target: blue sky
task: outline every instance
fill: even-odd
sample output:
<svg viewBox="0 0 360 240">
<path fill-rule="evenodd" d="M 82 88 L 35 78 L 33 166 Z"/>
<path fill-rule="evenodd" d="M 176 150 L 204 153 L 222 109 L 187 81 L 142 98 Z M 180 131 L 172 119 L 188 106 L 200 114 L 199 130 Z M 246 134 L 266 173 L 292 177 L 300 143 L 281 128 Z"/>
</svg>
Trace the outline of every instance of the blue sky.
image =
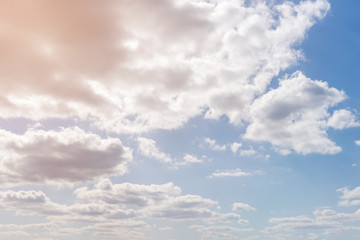
<svg viewBox="0 0 360 240">
<path fill-rule="evenodd" d="M 314 240 L 359 239 L 360 233 L 360 116 L 360 103 L 357 59 L 360 53 L 359 3 L 355 1 L 310 0 L 304 1 L 148 0 L 95 2 L 65 0 L 55 4 L 41 0 L 26 2 L 6 1 L 0 9 L 0 64 L 0 200 L 0 239 L 58 240 L 67 239 L 164 239 Z"/>
</svg>

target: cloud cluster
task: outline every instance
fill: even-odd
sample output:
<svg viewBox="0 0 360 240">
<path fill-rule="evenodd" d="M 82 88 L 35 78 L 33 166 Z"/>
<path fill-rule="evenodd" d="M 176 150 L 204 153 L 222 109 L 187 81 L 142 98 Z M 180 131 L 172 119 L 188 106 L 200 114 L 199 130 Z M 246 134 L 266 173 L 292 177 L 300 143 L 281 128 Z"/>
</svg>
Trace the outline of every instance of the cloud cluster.
<svg viewBox="0 0 360 240">
<path fill-rule="evenodd" d="M 268 236 L 270 236 L 275 239 L 285 239 L 282 237 L 286 235 L 287 239 L 297 238 L 312 239 L 322 239 L 327 237 L 325 236 L 336 236 L 337 234 L 349 231 L 360 231 L 359 225 L 360 219 L 360 209 L 349 213 L 338 212 L 327 207 L 325 208 L 320 208 L 313 211 L 312 217 L 304 215 L 293 217 L 270 218 L 269 223 L 274 225 L 265 228 L 264 233 Z M 340 206 L 352 206 L 360 204 L 358 200 L 360 197 L 360 186 L 350 191 L 347 187 L 336 190 L 343 193 L 342 199 L 339 203 Z"/>
<path fill-rule="evenodd" d="M 341 200 L 342 199 L 339 203 L 340 206 L 344 206 L 348 207 L 349 206 L 353 206 L 360 205 L 360 186 L 350 190 L 346 187 L 338 189 L 337 191 L 343 193 L 343 196 L 341 196 Z"/>
<path fill-rule="evenodd" d="M 359 222 L 360 220 L 360 212 L 359 210 L 353 213 L 339 213 L 331 209 L 321 209 L 313 211 L 313 218 L 305 216 L 290 217 L 278 218 L 271 218 L 268 223 L 274 224 L 274 226 L 268 227 L 263 231 L 267 234 L 282 233 L 289 233 L 288 237 L 294 236 L 298 234 L 302 235 L 302 233 L 305 229 L 310 231 L 306 232 L 311 232 L 320 231 L 318 235 L 326 235 L 340 233 L 345 231 L 358 230 L 357 225 L 350 226 L 344 223 Z"/>
<path fill-rule="evenodd" d="M 121 175 L 127 172 L 127 165 L 132 159 L 132 151 L 128 148 L 123 146 L 120 140 L 116 138 L 109 138 L 103 139 L 99 136 L 91 133 L 88 133 L 76 127 L 74 128 L 65 128 L 58 131 L 47 131 L 35 129 L 30 129 L 22 135 L 18 135 L 4 130 L 0 130 L 0 181 L 3 186 L 7 186 L 34 183 L 47 183 L 66 184 L 77 183 L 92 180 L 98 177 L 106 175 Z"/>
<path fill-rule="evenodd" d="M 80 199 L 85 199 L 97 202 L 109 204 L 119 204 L 125 206 L 132 206 L 137 208 L 139 212 L 148 217 L 164 219 L 181 220 L 203 220 L 210 223 L 215 222 L 226 222 L 233 221 L 244 222 L 238 214 L 230 213 L 222 214 L 212 209 L 218 205 L 218 202 L 195 195 L 181 195 L 181 189 L 171 183 L 160 185 L 143 185 L 127 183 L 118 184 L 114 184 L 108 179 L 103 179 L 96 184 L 93 190 L 85 187 L 75 190 L 76 196 Z"/>
<path fill-rule="evenodd" d="M 252 140 L 259 141 L 268 141 L 274 145 L 286 150 L 294 150 L 298 153 L 306 154 L 310 153 L 333 154 L 340 152 L 341 148 L 327 138 L 326 130 L 327 126 L 328 108 L 338 103 L 345 99 L 345 93 L 334 88 L 330 88 L 326 82 L 312 80 L 304 76 L 301 72 L 297 72 L 288 78 L 281 81 L 279 87 L 270 91 L 257 99 L 252 106 L 251 113 L 252 119 L 250 124 L 246 131 L 245 137 Z"/>
<path fill-rule="evenodd" d="M 233 213 L 223 213 L 219 212 L 219 205 L 216 201 L 196 195 L 181 195 L 181 189 L 172 183 L 168 183 L 160 185 L 144 185 L 128 183 L 114 184 L 108 179 L 102 179 L 91 189 L 84 187 L 79 188 L 74 191 L 75 201 L 70 204 L 62 204 L 53 202 L 50 198 L 40 191 L 0 191 L 0 208 L 13 212 L 21 216 L 41 216 L 47 221 L 42 224 L 50 226 L 45 226 L 40 232 L 51 235 L 51 229 L 53 229 L 53 234 L 61 234 L 67 236 L 75 236 L 85 231 L 95 235 L 113 237 L 120 233 L 126 233 L 132 235 L 127 239 L 143 239 L 142 233 L 148 226 L 142 219 L 151 219 L 179 221 L 184 221 L 192 223 L 199 220 L 211 225 L 236 223 L 241 224 L 248 224 L 247 220 L 241 219 L 239 214 Z M 6 233 L 16 232 L 20 235 L 21 231 L 16 231 L 9 225 L 0 225 L 0 229 L 7 228 L 0 236 L 1 238 Z M 31 236 L 30 229 L 35 229 L 40 226 L 28 225 L 24 225 L 18 229 L 23 229 L 25 234 Z M 68 223 L 81 223 L 83 227 L 69 227 Z"/>
<path fill-rule="evenodd" d="M 127 183 L 118 184 L 114 184 L 108 179 L 102 179 L 97 183 L 93 189 L 89 189 L 85 187 L 77 189 L 75 192 L 78 198 L 104 202 L 110 204 L 120 204 L 131 205 L 139 207 L 144 207 L 157 204 L 161 202 L 165 199 L 169 198 L 169 196 L 175 196 L 181 194 L 181 189 L 173 185 L 173 183 L 169 183 L 161 185 L 143 185 Z"/>
<path fill-rule="evenodd" d="M 4 2 L 0 14 L 0 37 L 3 49 L 0 61 L 4 67 L 0 72 L 0 118 L 15 118 L 20 117 L 37 120 L 52 118 L 78 118 L 90 122 L 99 128 L 110 132 L 125 133 L 143 132 L 153 129 L 172 129 L 180 127 L 192 117 L 202 115 L 206 118 L 218 119 L 225 114 L 231 123 L 238 125 L 250 123 L 245 135 L 249 140 L 268 141 L 281 148 L 282 153 L 292 149 L 299 153 L 336 153 L 341 150 L 326 135 L 326 126 L 340 129 L 360 125 L 348 110 L 339 110 L 325 123 L 328 109 L 344 99 L 345 94 L 317 81 L 313 81 L 298 73 L 290 79 L 282 81 L 279 88 L 266 92 L 271 80 L 301 57 L 301 52 L 295 45 L 302 41 L 308 29 L 318 20 L 325 16 L 330 7 L 326 0 L 304 1 L 297 4 L 286 2 L 271 5 L 264 2 L 246 4 L 241 1 L 203 1 L 191 0 L 180 2 L 173 0 L 147 1 L 143 0 L 129 1 L 111 1 L 101 4 L 94 2 L 65 0 L 54 5 L 42 0 L 22 4 L 18 0 Z M 214 150 L 225 150 L 226 146 L 218 146 L 210 139 L 205 140 Z M 156 157 L 162 161 L 170 161 L 169 157 L 160 154 Z M 299 91 L 294 97 L 286 92 Z M 299 128 L 309 130 L 301 134 Z M 314 139 L 309 143 L 303 139 Z M 312 106 L 311 101 L 320 103 Z"/>
<path fill-rule="evenodd" d="M 205 113 L 206 118 L 218 118 L 225 114 L 231 123 L 238 124 L 249 119 L 248 112 L 253 99 L 264 92 L 272 79 L 281 70 L 295 63 L 302 53 L 293 46 L 303 39 L 308 29 L 318 20 L 325 16 L 330 6 L 326 0 L 306 1 L 297 4 L 285 3 L 269 6 L 262 2 L 247 5 L 243 2 L 229 1 L 202 1 L 192 0 L 179 2 L 174 0 L 147 1 L 143 0 L 129 1 L 108 1 L 102 4 L 81 0 L 76 2 L 65 0 L 53 5 L 43 0 L 23 3 L 17 0 L 3 2 L 0 14 L 0 37 L 3 45 L 0 61 L 3 67 L 0 73 L 0 116 L 4 118 L 21 117 L 33 119 L 77 117 L 91 122 L 101 129 L 118 133 L 147 131 L 151 129 L 172 129 L 183 125 L 189 118 Z"/>
</svg>

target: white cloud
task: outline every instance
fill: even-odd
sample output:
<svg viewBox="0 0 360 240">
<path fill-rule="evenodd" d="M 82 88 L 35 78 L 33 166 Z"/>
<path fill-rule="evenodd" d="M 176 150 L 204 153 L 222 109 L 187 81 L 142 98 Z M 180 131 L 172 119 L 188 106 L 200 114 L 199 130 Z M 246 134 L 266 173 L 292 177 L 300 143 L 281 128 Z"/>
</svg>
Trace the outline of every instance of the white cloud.
<svg viewBox="0 0 360 240">
<path fill-rule="evenodd" d="M 94 189 L 89 189 L 85 187 L 77 189 L 75 192 L 78 198 L 85 199 L 89 199 L 93 201 L 99 201 L 104 202 L 110 204 L 123 204 L 133 206 L 143 207 L 151 205 L 160 203 L 165 200 L 172 196 L 176 196 L 181 193 L 181 189 L 173 185 L 173 183 L 169 183 L 160 185 L 145 185 L 126 183 L 118 184 L 114 184 L 108 179 L 103 179 L 96 184 Z"/>
<path fill-rule="evenodd" d="M 248 221 L 240 218 L 240 215 L 233 213 L 219 213 L 211 208 L 218 206 L 218 202 L 208 199 L 202 197 L 197 195 L 184 195 L 173 198 L 169 198 L 161 204 L 153 205 L 143 210 L 146 216 L 155 218 L 175 220 L 184 221 L 197 220 L 201 220 L 209 224 L 216 224 L 220 223 L 224 224 L 234 222 L 241 224 L 248 223 Z"/>
<path fill-rule="evenodd" d="M 95 221 L 97 222 L 135 218 L 135 210 L 124 210 L 115 205 L 92 203 L 75 203 L 71 205 L 64 205 L 52 202 L 43 192 L 37 191 L 7 191 L 5 192 L 0 192 L 0 205 L 2 209 L 14 211 L 19 215 L 41 216 L 45 216 L 46 218 L 64 222 L 74 221 L 81 222 Z"/>
<path fill-rule="evenodd" d="M 132 160 L 132 151 L 128 148 L 124 147 L 119 139 L 115 138 L 111 138 L 103 139 L 99 136 L 91 133 L 87 133 L 80 129 L 76 128 L 68 128 L 57 131 L 47 131 L 32 129 L 28 130 L 24 135 L 18 135 L 4 130 L 0 130 L 0 164 L 1 168 L 0 173 L 0 181 L 3 186 L 36 183 L 70 184 L 92 180 L 98 177 L 106 175 L 122 175 L 128 171 L 126 164 Z"/>
<path fill-rule="evenodd" d="M 345 128 L 358 127 L 360 126 L 360 123 L 356 118 L 351 111 L 345 109 L 341 109 L 339 110 L 335 110 L 333 114 L 328 120 L 328 126 L 334 128 L 334 129 L 338 129 L 340 130 Z"/>
<path fill-rule="evenodd" d="M 248 204 L 244 203 L 233 203 L 233 204 L 232 210 L 234 211 L 238 211 L 245 210 L 247 211 L 252 210 L 256 210 L 256 209 Z"/>
<path fill-rule="evenodd" d="M 139 137 L 138 140 L 139 144 L 138 147 L 138 151 L 144 156 L 169 164 L 169 166 L 173 168 L 177 168 L 180 166 L 185 166 L 190 165 L 196 163 L 202 163 L 204 159 L 199 159 L 196 157 L 190 154 L 185 154 L 182 160 L 180 160 L 173 158 L 168 154 L 163 152 L 157 147 L 156 142 L 155 140 L 143 137 Z"/>
<path fill-rule="evenodd" d="M 159 150 L 156 144 L 155 140 L 143 137 L 139 137 L 138 140 L 139 144 L 138 149 L 141 154 L 147 157 L 149 157 L 162 162 L 169 163 L 173 162 L 173 159 L 167 154 Z"/>
<path fill-rule="evenodd" d="M 338 189 L 337 190 L 338 192 L 342 192 L 344 194 L 341 197 L 342 200 L 339 203 L 340 206 L 344 206 L 347 207 L 351 206 L 360 205 L 360 186 L 350 190 L 346 187 Z"/>
<path fill-rule="evenodd" d="M 328 116 L 328 108 L 331 107 L 345 99 L 345 93 L 336 89 L 328 87 L 327 82 L 316 81 L 306 78 L 301 72 L 297 72 L 289 78 L 281 81 L 278 89 L 273 89 L 256 100 L 252 106 L 250 111 L 252 118 L 251 122 L 246 131 L 245 138 L 257 141 L 267 141 L 281 148 L 294 150 L 298 153 L 307 154 L 311 153 L 330 154 L 339 153 L 342 149 L 329 139 L 326 132 L 327 124 L 326 119 Z"/>
<path fill-rule="evenodd" d="M 203 161 L 203 159 L 199 159 L 196 157 L 190 154 L 185 154 L 185 156 L 184 156 L 182 161 L 177 161 L 174 163 L 175 167 L 182 166 L 190 165 L 193 164 L 198 163 L 202 163 Z"/>
<path fill-rule="evenodd" d="M 39 191 L 6 191 L 4 192 L 0 192 L 0 205 L 2 209 L 16 211 L 17 214 L 26 215 L 41 215 L 45 216 L 54 215 L 61 215 L 66 214 L 66 210 L 64 206 L 55 203 L 50 200 L 43 192 Z"/>
<path fill-rule="evenodd" d="M 76 118 L 89 121 L 101 129 L 119 133 L 148 131 L 152 129 L 172 129 L 180 127 L 192 117 L 205 113 L 205 117 L 217 119 L 223 115 L 227 116 L 232 124 L 240 124 L 248 119 L 249 107 L 254 98 L 264 93 L 272 78 L 298 60 L 302 54 L 293 46 L 302 41 L 308 29 L 319 19 L 325 16 L 330 7 L 326 0 L 304 1 L 298 4 L 282 3 L 271 7 L 261 2 L 247 6 L 240 1 L 190 1 L 162 0 L 157 1 L 137 0 L 127 2 L 111 1 L 104 3 L 89 3 L 85 0 L 75 1 L 65 0 L 55 4 L 43 0 L 32 3 L 30 12 L 27 5 L 9 1 L 2 5 L 0 15 L 2 44 L 5 48 L 0 57 L 3 67 L 0 73 L 0 116 L 4 118 L 24 117 L 29 119 Z"/>
<path fill-rule="evenodd" d="M 270 227 L 265 228 L 264 233 L 271 236 L 274 234 L 285 233 L 287 234 L 287 239 L 300 238 L 304 238 L 304 231 L 307 235 L 312 234 L 317 234 L 322 237 L 331 235 L 332 236 L 336 236 L 336 234 L 342 233 L 345 231 L 360 230 L 357 227 L 356 222 L 360 221 L 360 210 L 353 213 L 338 213 L 331 209 L 325 208 L 327 209 L 318 209 L 313 212 L 313 217 L 301 216 L 294 217 L 272 218 L 268 222 L 275 225 Z M 351 226 L 352 221 L 356 225 Z"/>
<path fill-rule="evenodd" d="M 238 228 L 227 226 L 218 225 L 212 226 L 196 225 L 192 225 L 188 228 L 195 230 L 200 233 L 202 234 L 202 239 L 215 239 L 213 240 L 221 239 L 239 239 L 237 235 L 235 235 L 235 234 L 254 231 L 253 229 L 249 228 Z"/>
<path fill-rule="evenodd" d="M 360 208 L 354 212 L 346 213 L 337 212 L 334 210 L 327 207 L 325 208 L 321 208 L 314 210 L 312 216 L 304 216 L 273 218 L 269 218 L 269 223 L 274 224 L 274 226 L 268 227 L 265 228 L 264 233 L 269 236 L 276 239 L 282 239 L 281 234 L 286 234 L 286 239 L 300 238 L 311 239 L 322 239 L 328 236 L 336 236 L 341 233 L 342 234 L 347 231 L 360 231 L 358 224 L 360 221 Z M 344 205 L 342 202 L 355 199 L 360 197 L 360 186 L 350 191 L 347 187 L 336 190 L 343 193 L 342 200 L 339 205 L 348 206 L 353 205 L 348 202 Z"/>
<path fill-rule="evenodd" d="M 238 168 L 234 170 L 218 170 L 213 173 L 212 174 L 210 177 L 241 177 L 257 175 L 261 175 L 264 173 L 261 171 L 245 172 Z"/>
<path fill-rule="evenodd" d="M 186 195 L 168 199 L 162 204 L 154 205 L 150 206 L 146 213 L 149 216 L 157 218 L 161 218 L 176 219 L 180 220 L 185 219 L 206 219 L 211 217 L 214 213 L 208 208 L 210 208 L 218 204 L 218 203 L 214 201 L 209 199 L 205 199 L 199 196 L 195 195 Z"/>
<path fill-rule="evenodd" d="M 93 189 L 89 189 L 85 187 L 74 190 L 77 198 L 99 203 L 110 205 L 122 205 L 124 208 L 128 206 L 134 206 L 138 208 L 137 213 L 141 214 L 145 217 L 164 219 L 181 220 L 201 220 L 210 223 L 228 223 L 234 221 L 241 223 L 246 223 L 247 221 L 240 218 L 239 214 L 231 213 L 221 213 L 213 209 L 218 207 L 218 202 L 196 195 L 181 195 L 181 189 L 171 183 L 159 185 L 143 185 L 127 183 L 118 184 L 114 184 L 108 179 L 103 179 L 97 183 Z"/>
<path fill-rule="evenodd" d="M 143 232 L 151 227 L 142 221 L 130 220 L 124 221 L 110 222 L 98 223 L 81 228 L 75 230 L 79 231 L 79 235 L 83 235 L 84 232 L 92 233 L 92 235 L 98 239 L 110 239 L 112 238 L 119 239 L 119 236 L 121 236 L 120 240 L 121 239 L 141 240 L 146 238 Z"/>
<path fill-rule="evenodd" d="M 225 151 L 226 149 L 226 145 L 218 145 L 216 142 L 216 140 L 208 138 L 204 138 L 204 142 L 211 150 L 218 151 Z"/>
<path fill-rule="evenodd" d="M 356 140 L 355 143 L 357 146 L 360 146 L 360 140 Z"/>
<path fill-rule="evenodd" d="M 189 154 L 185 154 L 184 159 L 185 162 L 190 164 L 193 163 L 201 163 L 204 162 L 200 159 L 199 159 L 194 156 Z"/>
<path fill-rule="evenodd" d="M 30 231 L 36 232 L 49 233 L 53 233 L 59 229 L 59 225 L 54 223 L 33 223 L 31 224 L 1 224 L 0 227 L 0 238 L 8 239 L 13 238 L 16 236 L 21 236 L 22 238 L 31 236 Z M 36 239 L 43 240 L 55 240 L 55 238 L 38 238 Z"/>
<path fill-rule="evenodd" d="M 232 152 L 235 154 L 238 150 L 238 149 L 242 147 L 242 143 L 235 142 L 233 143 L 232 143 L 230 147 Z"/>
<path fill-rule="evenodd" d="M 252 156 L 256 154 L 257 153 L 251 146 L 249 149 L 245 150 L 241 150 L 240 153 L 241 156 Z"/>
</svg>

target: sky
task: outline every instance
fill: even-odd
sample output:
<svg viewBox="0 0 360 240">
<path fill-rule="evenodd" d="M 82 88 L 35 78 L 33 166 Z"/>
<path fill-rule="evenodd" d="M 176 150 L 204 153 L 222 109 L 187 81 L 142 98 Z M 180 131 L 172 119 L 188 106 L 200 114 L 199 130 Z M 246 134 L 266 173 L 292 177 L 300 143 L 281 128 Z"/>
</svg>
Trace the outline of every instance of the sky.
<svg viewBox="0 0 360 240">
<path fill-rule="evenodd" d="M 360 2 L 348 0 L 123 0 L 91 1 L 2 0 L 0 6 L 0 239 L 20 240 L 180 240 L 184 239 L 295 240 L 357 240 L 360 236 L 360 93 L 358 58 L 360 54 Z"/>
</svg>

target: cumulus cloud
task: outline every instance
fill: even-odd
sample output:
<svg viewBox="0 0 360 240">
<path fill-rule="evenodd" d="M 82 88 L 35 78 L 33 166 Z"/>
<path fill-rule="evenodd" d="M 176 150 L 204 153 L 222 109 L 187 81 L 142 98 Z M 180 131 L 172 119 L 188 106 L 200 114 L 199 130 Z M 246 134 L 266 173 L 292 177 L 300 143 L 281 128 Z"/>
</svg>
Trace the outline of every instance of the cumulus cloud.
<svg viewBox="0 0 360 240">
<path fill-rule="evenodd" d="M 174 198 L 170 198 L 166 200 L 163 204 L 150 206 L 150 207 L 147 213 L 149 216 L 161 218 L 178 219 L 198 219 L 209 218 L 214 213 L 208 208 L 210 208 L 218 204 L 218 203 L 210 199 L 205 199 L 199 196 L 195 195 L 184 195 Z"/>
<path fill-rule="evenodd" d="M 232 210 L 234 211 L 238 211 L 245 210 L 247 211 L 252 210 L 256 210 L 256 209 L 248 204 L 244 203 L 233 203 L 233 204 Z"/>
<path fill-rule="evenodd" d="M 355 143 L 357 146 L 360 146 L 360 140 L 356 140 Z"/>
<path fill-rule="evenodd" d="M 358 127 L 360 126 L 360 123 L 356 118 L 351 111 L 345 109 L 341 109 L 339 110 L 335 110 L 333 114 L 328 120 L 328 126 L 333 128 L 336 129 L 340 130 L 345 128 Z"/>
<path fill-rule="evenodd" d="M 230 147 L 232 152 L 235 154 L 238 150 L 238 149 L 242 147 L 242 143 L 235 142 L 233 143 L 232 143 Z"/>
<path fill-rule="evenodd" d="M 218 170 L 211 174 L 213 175 L 210 176 L 211 178 L 216 177 L 243 177 L 247 176 L 260 175 L 265 174 L 261 171 L 257 171 L 249 172 L 242 171 L 242 170 L 238 168 L 234 170 Z"/>
<path fill-rule="evenodd" d="M 185 154 L 184 159 L 185 163 L 191 164 L 192 163 L 202 163 L 203 161 L 204 160 L 198 159 L 198 158 L 194 156 L 189 154 Z"/>
<path fill-rule="evenodd" d="M 32 235 L 28 232 L 32 232 L 54 233 L 58 230 L 59 230 L 59 225 L 54 223 L 34 223 L 30 224 L 1 224 L 0 227 L 0 237 L 6 239 L 17 237 L 22 238 L 31 236 Z M 37 238 L 40 240 L 54 240 L 54 238 Z"/>
<path fill-rule="evenodd" d="M 114 184 L 108 179 L 102 179 L 97 183 L 93 189 L 89 189 L 85 187 L 77 189 L 75 192 L 78 198 L 85 199 L 90 199 L 94 201 L 101 201 L 110 204 L 122 204 L 143 207 L 162 202 L 170 196 L 175 196 L 181 194 L 181 189 L 172 183 L 168 183 L 160 185 L 145 185 L 126 183 L 118 184 Z"/>
<path fill-rule="evenodd" d="M 195 225 L 191 225 L 189 228 L 194 230 L 202 234 L 202 239 L 215 239 L 213 240 L 220 239 L 238 239 L 238 236 L 235 234 L 246 232 L 248 232 L 255 231 L 251 228 L 236 228 L 228 226 L 217 225 L 213 226 Z"/>
<path fill-rule="evenodd" d="M 220 145 L 216 143 L 216 140 L 208 138 L 204 138 L 204 140 L 203 140 L 205 145 L 208 146 L 211 150 L 218 151 L 225 151 L 226 149 L 226 145 Z"/>
<path fill-rule="evenodd" d="M 236 221 L 240 223 L 246 223 L 247 221 L 240 218 L 239 214 L 229 213 L 221 213 L 213 209 L 218 206 L 218 202 L 196 195 L 181 195 L 181 189 L 172 183 L 168 183 L 160 185 L 143 185 L 127 183 L 114 184 L 108 179 L 103 179 L 96 184 L 92 190 L 85 187 L 75 190 L 76 198 L 89 200 L 95 202 L 113 205 L 132 206 L 136 207 L 138 212 L 147 217 L 163 219 L 182 220 L 202 220 L 211 223 L 228 223 L 232 221 Z"/>
<path fill-rule="evenodd" d="M 241 150 L 240 153 L 241 156 L 252 156 L 256 154 L 257 153 L 251 146 L 249 149 L 245 150 Z"/>
<path fill-rule="evenodd" d="M 147 157 L 152 158 L 161 162 L 169 163 L 173 162 L 173 159 L 167 154 L 159 150 L 157 146 L 156 147 L 156 142 L 155 140 L 143 137 L 139 137 L 138 140 L 139 144 L 138 149 L 141 154 Z"/>
<path fill-rule="evenodd" d="M 94 221 L 98 222 L 105 221 L 127 219 L 135 217 L 135 210 L 124 210 L 114 205 L 93 203 L 77 203 L 70 205 L 66 205 L 55 203 L 48 198 L 42 191 L 7 191 L 5 192 L 0 192 L 0 207 L 9 211 L 14 211 L 19 215 L 44 216 L 47 218 L 65 222 L 68 221 L 81 221 L 83 222 Z"/>
<path fill-rule="evenodd" d="M 55 203 L 41 191 L 0 191 L 0 208 L 7 211 L 12 211 L 21 216 L 41 216 L 46 219 L 44 223 L 34 224 L 15 224 L 11 225 L 1 224 L 0 227 L 1 230 L 0 237 L 5 237 L 11 234 L 16 235 L 32 237 L 39 239 L 39 232 L 44 236 L 54 236 L 56 240 L 60 236 L 75 236 L 80 235 L 86 232 L 94 235 L 110 237 L 120 236 L 129 236 L 129 239 L 144 239 L 143 234 L 137 230 L 143 230 L 147 228 L 147 223 L 135 219 L 135 211 L 131 209 L 120 209 L 118 205 L 87 201 L 86 203 L 81 203 L 77 202 L 70 205 Z M 69 223 L 83 224 L 80 226 L 71 226 Z M 105 236 L 104 233 L 105 228 L 107 230 Z M 34 230 L 38 234 L 34 236 Z"/>
<path fill-rule="evenodd" d="M 217 202 L 210 199 L 207 199 L 197 195 L 183 195 L 174 198 L 170 198 L 165 201 L 161 204 L 153 205 L 144 210 L 146 216 L 155 218 L 175 220 L 183 221 L 196 220 L 201 220 L 209 224 L 227 223 L 236 222 L 240 224 L 245 224 L 249 221 L 240 218 L 240 215 L 233 213 L 220 213 L 212 209 L 219 204 Z"/>
<path fill-rule="evenodd" d="M 29 130 L 22 135 L 18 135 L 4 130 L 0 130 L 0 154 L 1 158 L 0 163 L 1 168 L 0 173 L 0 181 L 4 186 L 9 185 L 17 185 L 31 183 L 50 183 L 61 184 L 74 183 L 86 181 L 105 175 L 122 175 L 127 172 L 127 163 L 132 160 L 132 151 L 128 148 L 123 146 L 120 140 L 116 138 L 109 138 L 103 139 L 99 136 L 91 133 L 87 133 L 76 127 L 74 128 L 65 128 L 58 131 L 48 131 L 33 129 Z"/>
<path fill-rule="evenodd" d="M 360 205 L 360 186 L 350 190 L 346 187 L 338 189 L 337 190 L 338 192 L 342 192 L 343 196 L 341 196 L 341 200 L 342 199 L 339 203 L 340 206 L 344 206 L 348 207 L 349 206 Z"/>
<path fill-rule="evenodd" d="M 155 140 L 143 137 L 139 137 L 138 140 L 139 145 L 138 146 L 138 150 L 142 155 L 156 160 L 167 164 L 172 168 L 177 168 L 181 166 L 185 166 L 197 163 L 202 163 L 204 158 L 206 158 L 206 156 L 204 156 L 200 159 L 195 156 L 186 153 L 182 159 L 173 158 L 168 154 L 162 151 L 158 148 Z"/>
<path fill-rule="evenodd" d="M 150 228 L 148 224 L 143 221 L 132 220 L 131 219 L 124 221 L 110 222 L 98 223 L 91 225 L 78 229 L 79 234 L 83 234 L 85 232 L 91 233 L 95 236 L 100 239 L 105 237 L 106 238 L 114 238 L 118 239 L 120 235 L 124 239 L 132 239 L 137 240 L 146 239 L 145 235 L 143 231 Z"/>
<path fill-rule="evenodd" d="M 190 154 L 185 154 L 182 161 L 177 161 L 174 163 L 175 167 L 182 166 L 190 165 L 193 164 L 197 163 L 201 163 L 203 162 L 203 158 L 205 158 L 205 157 L 204 155 L 202 159 L 197 158 L 197 157 Z"/>
<path fill-rule="evenodd" d="M 268 141 L 274 145 L 286 150 L 293 150 L 298 153 L 307 154 L 311 153 L 330 154 L 339 153 L 342 149 L 329 139 L 326 132 L 327 125 L 328 109 L 338 103 L 345 99 L 345 93 L 334 88 L 330 88 L 326 82 L 312 80 L 306 77 L 301 72 L 297 72 L 288 78 L 280 81 L 279 87 L 270 91 L 257 99 L 251 107 L 251 113 L 252 119 L 250 124 L 246 130 L 245 138 L 257 141 Z"/>
<path fill-rule="evenodd" d="M 24 215 L 41 215 L 45 216 L 54 215 L 62 215 L 66 213 L 65 207 L 55 203 L 50 200 L 43 192 L 39 191 L 6 191 L 4 192 L 0 192 L 0 205 L 1 209 L 16 211 L 17 214 Z"/>
<path fill-rule="evenodd" d="M 53 4 L 44 0 L 23 2 L 17 0 L 3 2 L 0 12 L 0 34 L 2 50 L 0 62 L 3 67 L 0 73 L 0 116 L 4 118 L 22 117 L 35 120 L 53 118 L 77 118 L 88 121 L 102 129 L 114 132 L 141 132 L 153 129 L 172 129 L 180 127 L 192 117 L 203 114 L 207 118 L 217 119 L 225 114 L 234 125 L 248 120 L 249 107 L 255 96 L 263 94 L 272 78 L 298 60 L 302 53 L 293 46 L 303 39 L 307 31 L 315 22 L 325 16 L 330 6 L 326 0 L 304 1 L 297 4 L 283 3 L 268 7 L 264 2 L 248 5 L 241 1 L 188 1 L 162 0 L 108 1 L 104 3 L 66 0 Z"/>
<path fill-rule="evenodd" d="M 142 230 L 150 228 L 145 222 L 128 219 L 125 221 L 121 221 L 113 222 L 109 221 L 102 223 L 91 223 L 84 227 L 69 226 L 68 224 L 64 224 L 56 222 L 25 224 L 4 224 L 0 225 L 1 232 L 0 233 L 0 237 L 6 239 L 12 238 L 17 235 L 21 238 L 28 238 L 40 240 L 56 240 L 60 237 L 76 237 L 81 238 L 85 232 L 94 238 L 98 237 L 117 238 L 121 236 L 125 239 L 144 239 L 144 234 L 140 231 Z M 39 237 L 39 233 L 40 233 L 47 237 Z"/>
<path fill-rule="evenodd" d="M 349 213 L 338 212 L 332 209 L 325 207 L 327 208 L 320 208 L 313 211 L 312 216 L 306 216 L 304 215 L 292 217 L 270 218 L 269 223 L 275 226 L 265 227 L 264 233 L 273 237 L 279 236 L 282 234 L 287 234 L 287 238 L 291 238 L 298 237 L 307 239 L 312 236 L 315 239 L 323 239 L 321 238 L 329 235 L 336 236 L 336 234 L 343 233 L 346 231 L 360 231 L 358 224 L 360 221 L 360 209 Z M 336 190 L 343 193 L 342 200 L 339 204 L 341 206 L 346 206 L 357 205 L 357 203 L 351 205 L 351 201 L 357 198 L 360 198 L 360 186 L 350 191 L 347 187 Z M 304 236 L 304 231 L 308 235 Z"/>
<path fill-rule="evenodd" d="M 341 236 L 340 233 L 343 234 L 347 231 L 359 231 L 358 225 L 358 221 L 360 221 L 360 212 L 358 211 L 351 213 L 339 213 L 331 209 L 318 209 L 313 212 L 313 217 L 302 216 L 278 218 L 271 218 L 268 223 L 274 224 L 274 226 L 266 227 L 264 231 L 265 235 L 275 239 L 292 239 L 296 238 L 311 239 L 322 239 L 331 236 Z"/>
</svg>

